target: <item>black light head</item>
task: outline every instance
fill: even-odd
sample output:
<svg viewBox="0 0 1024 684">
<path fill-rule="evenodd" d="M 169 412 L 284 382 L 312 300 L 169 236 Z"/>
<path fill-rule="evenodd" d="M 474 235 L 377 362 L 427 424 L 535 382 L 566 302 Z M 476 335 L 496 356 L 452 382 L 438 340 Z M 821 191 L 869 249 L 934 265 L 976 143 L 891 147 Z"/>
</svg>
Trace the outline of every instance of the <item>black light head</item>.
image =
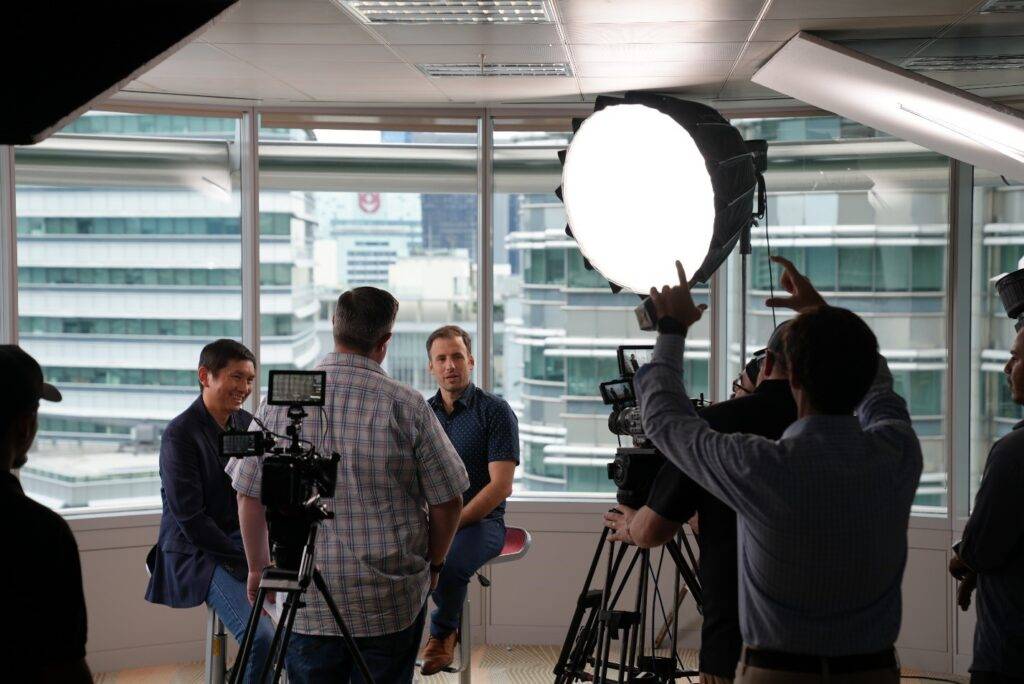
<svg viewBox="0 0 1024 684">
<path fill-rule="evenodd" d="M 7 65 L 4 85 L 10 104 L 0 108 L 0 144 L 17 145 L 39 142 L 155 65 L 163 58 L 192 39 L 213 20 L 239 0 L 115 0 L 28 2 L 21 0 L 11 0 L 0 7 L 0 25 L 5 28 L 0 55 L 0 62 Z"/>
</svg>

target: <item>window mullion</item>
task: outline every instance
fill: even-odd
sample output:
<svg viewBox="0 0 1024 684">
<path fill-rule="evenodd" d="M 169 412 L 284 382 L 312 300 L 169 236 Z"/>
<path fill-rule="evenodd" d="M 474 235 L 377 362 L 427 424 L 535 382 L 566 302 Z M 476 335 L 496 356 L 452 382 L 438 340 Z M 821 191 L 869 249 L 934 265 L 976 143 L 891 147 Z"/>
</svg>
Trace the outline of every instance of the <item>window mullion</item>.
<svg viewBox="0 0 1024 684">
<path fill-rule="evenodd" d="M 14 150 L 12 146 L 0 145 L 0 343 L 13 344 L 18 342 L 18 306 L 17 260 L 15 188 L 15 167 Z"/>
</svg>

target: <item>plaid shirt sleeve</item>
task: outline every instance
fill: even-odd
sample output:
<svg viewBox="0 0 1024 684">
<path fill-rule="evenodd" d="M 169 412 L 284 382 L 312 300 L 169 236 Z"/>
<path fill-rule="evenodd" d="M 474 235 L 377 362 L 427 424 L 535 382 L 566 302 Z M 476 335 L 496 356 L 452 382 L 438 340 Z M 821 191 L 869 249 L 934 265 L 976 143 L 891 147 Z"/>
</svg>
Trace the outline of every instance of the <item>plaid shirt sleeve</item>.
<svg viewBox="0 0 1024 684">
<path fill-rule="evenodd" d="M 258 457 L 231 458 L 225 467 L 225 471 L 231 480 L 232 486 L 236 492 L 259 500 L 261 494 L 262 456 Z M 254 417 L 265 423 L 268 405 L 264 401 L 260 406 Z M 254 421 L 248 428 L 249 430 L 258 429 L 259 425 Z"/>
<path fill-rule="evenodd" d="M 421 401 L 416 408 L 416 436 L 413 447 L 420 484 L 425 498 L 429 505 L 439 505 L 460 496 L 471 486 L 466 469 L 461 459 L 440 425 L 432 410 L 425 401 Z"/>
</svg>

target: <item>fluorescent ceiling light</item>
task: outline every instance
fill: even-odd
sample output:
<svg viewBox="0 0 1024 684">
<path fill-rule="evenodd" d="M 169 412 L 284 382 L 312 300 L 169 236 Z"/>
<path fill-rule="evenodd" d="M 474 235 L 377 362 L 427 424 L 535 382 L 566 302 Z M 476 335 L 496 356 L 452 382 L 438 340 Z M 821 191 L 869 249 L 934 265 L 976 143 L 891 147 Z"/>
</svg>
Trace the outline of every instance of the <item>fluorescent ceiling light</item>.
<svg viewBox="0 0 1024 684">
<path fill-rule="evenodd" d="M 563 165 L 562 194 L 569 223 L 583 255 L 605 278 L 635 293 L 646 294 L 651 287 L 679 282 L 674 263 L 679 258 L 690 278 L 699 270 L 709 250 L 715 222 L 715 195 L 705 160 L 690 134 L 671 117 L 650 107 L 633 103 L 605 107 L 585 120 L 573 137 Z"/>
<path fill-rule="evenodd" d="M 978 167 L 1019 180 L 1024 179 L 1024 115 L 1018 111 L 808 34 L 801 33 L 792 39 L 753 75 L 752 81 L 788 96 Z"/>
<path fill-rule="evenodd" d="M 429 76 L 436 77 L 524 77 L 565 76 L 571 75 L 568 65 L 564 63 L 510 63 L 478 64 L 467 63 L 453 64 L 440 64 L 434 63 L 417 65 L 420 70 Z"/>
<path fill-rule="evenodd" d="M 369 24 L 479 24 L 502 25 L 549 23 L 551 19 L 544 0 L 337 0 L 363 22 Z"/>
</svg>

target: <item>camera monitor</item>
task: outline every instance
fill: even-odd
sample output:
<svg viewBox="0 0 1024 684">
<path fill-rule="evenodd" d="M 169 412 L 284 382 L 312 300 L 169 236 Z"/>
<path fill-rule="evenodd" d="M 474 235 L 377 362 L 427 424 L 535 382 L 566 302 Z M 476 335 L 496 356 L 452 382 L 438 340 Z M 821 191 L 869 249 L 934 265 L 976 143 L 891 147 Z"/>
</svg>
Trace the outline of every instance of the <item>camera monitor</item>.
<svg viewBox="0 0 1024 684">
<path fill-rule="evenodd" d="M 653 353 L 653 345 L 627 345 L 618 347 L 617 352 L 618 365 L 620 374 L 624 376 L 633 376 L 638 368 L 651 360 Z"/>
<path fill-rule="evenodd" d="M 631 380 L 626 379 L 619 379 L 600 383 L 599 388 L 604 404 L 618 406 L 636 402 Z"/>
<path fill-rule="evenodd" d="M 271 405 L 294 406 L 325 406 L 326 371 L 309 371 L 271 370 L 269 376 L 269 386 L 267 403 Z"/>
<path fill-rule="evenodd" d="M 220 456 L 239 458 L 262 455 L 265 451 L 266 445 L 261 432 L 228 432 L 220 433 Z"/>
</svg>

